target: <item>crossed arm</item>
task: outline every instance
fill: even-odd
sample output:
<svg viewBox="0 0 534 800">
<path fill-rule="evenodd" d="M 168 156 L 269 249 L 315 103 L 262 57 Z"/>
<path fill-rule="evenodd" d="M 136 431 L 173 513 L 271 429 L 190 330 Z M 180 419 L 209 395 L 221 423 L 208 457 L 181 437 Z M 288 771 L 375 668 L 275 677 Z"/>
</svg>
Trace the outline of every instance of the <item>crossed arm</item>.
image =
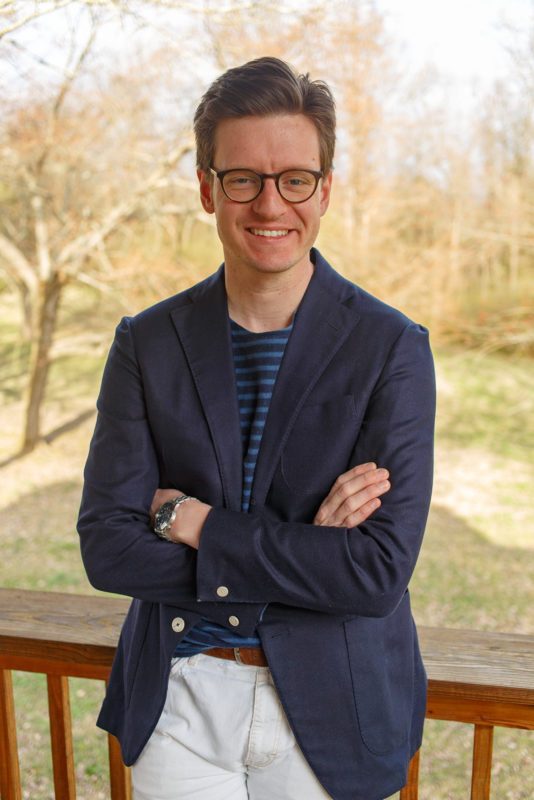
<svg viewBox="0 0 534 800">
<path fill-rule="evenodd" d="M 328 494 L 322 502 L 314 518 L 314 525 L 350 528 L 360 525 L 381 505 L 380 496 L 390 489 L 389 472 L 373 463 L 365 463 L 354 467 L 337 478 Z M 181 504 L 174 522 L 168 534 L 173 541 L 185 544 L 198 550 L 203 525 L 211 509 L 210 505 L 197 500 Z M 173 489 L 157 489 L 151 505 L 151 517 L 166 502 L 183 493 Z"/>
<path fill-rule="evenodd" d="M 207 457 L 181 435 L 173 438 L 173 453 L 155 446 L 155 442 L 165 442 L 168 414 L 160 415 L 159 396 L 151 388 L 160 373 L 141 375 L 131 332 L 120 329 L 110 355 L 99 399 L 99 415 L 85 471 L 85 482 L 78 526 L 83 558 L 89 579 L 96 588 L 169 605 L 191 604 L 197 610 L 199 600 L 224 606 L 226 602 L 261 604 L 267 602 L 333 613 L 356 613 L 366 616 L 387 615 L 398 604 L 410 579 L 422 539 L 431 492 L 434 386 L 431 357 L 426 332 L 409 324 L 362 387 L 361 407 L 365 409 L 365 424 L 354 423 L 350 456 L 361 465 L 340 475 L 323 497 L 318 496 L 311 516 L 309 503 L 305 504 L 307 522 L 280 519 L 269 508 L 245 515 L 222 506 L 218 467 L 205 441 Z M 175 488 L 156 491 L 158 475 L 187 475 L 180 467 L 183 459 L 192 459 L 194 476 L 212 470 L 200 483 L 200 496 L 215 506 L 193 501 L 180 505 L 170 536 L 185 547 L 172 547 L 148 532 L 149 511 L 183 491 L 194 492 L 196 481 L 176 479 Z M 232 597 L 222 602 L 216 595 L 217 586 L 232 586 Z M 280 514 L 288 506 L 295 491 L 288 486 Z M 391 488 L 387 475 L 368 462 L 386 465 L 392 476 Z M 149 353 L 140 353 L 150 365 Z M 151 404 L 147 409 L 147 382 Z M 284 491 L 283 473 L 279 485 Z"/>
</svg>

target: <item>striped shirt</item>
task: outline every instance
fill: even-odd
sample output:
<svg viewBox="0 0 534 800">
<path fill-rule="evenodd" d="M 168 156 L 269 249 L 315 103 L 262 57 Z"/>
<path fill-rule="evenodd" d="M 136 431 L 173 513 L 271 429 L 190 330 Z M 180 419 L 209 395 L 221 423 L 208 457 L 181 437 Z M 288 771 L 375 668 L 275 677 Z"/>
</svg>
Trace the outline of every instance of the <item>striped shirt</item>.
<svg viewBox="0 0 534 800">
<path fill-rule="evenodd" d="M 292 326 L 282 330 L 263 333 L 252 333 L 231 320 L 232 345 L 238 400 L 243 456 L 243 476 L 242 511 L 248 512 L 255 469 L 263 432 L 276 379 Z M 260 641 L 256 635 L 246 639 L 205 618 L 191 630 L 176 649 L 174 656 L 187 657 L 214 647 L 260 647 Z"/>
<path fill-rule="evenodd" d="M 252 333 L 231 321 L 232 344 L 236 378 L 243 453 L 243 479 L 242 510 L 248 512 L 256 463 L 262 436 L 278 371 L 292 327 L 277 331 L 262 333 Z"/>
</svg>

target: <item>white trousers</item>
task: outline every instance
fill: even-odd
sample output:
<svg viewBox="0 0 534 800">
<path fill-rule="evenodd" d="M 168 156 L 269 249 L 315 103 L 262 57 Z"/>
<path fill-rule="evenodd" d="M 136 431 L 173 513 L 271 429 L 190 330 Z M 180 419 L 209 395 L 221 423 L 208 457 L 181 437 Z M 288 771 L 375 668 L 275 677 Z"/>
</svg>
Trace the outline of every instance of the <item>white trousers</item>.
<svg viewBox="0 0 534 800">
<path fill-rule="evenodd" d="M 299 749 L 281 706 L 268 668 L 249 666 L 204 655 L 176 659 L 172 666 L 167 697 L 163 712 L 153 733 L 137 762 L 132 767 L 134 800 L 314 800 L 332 800 L 318 781 Z"/>
</svg>

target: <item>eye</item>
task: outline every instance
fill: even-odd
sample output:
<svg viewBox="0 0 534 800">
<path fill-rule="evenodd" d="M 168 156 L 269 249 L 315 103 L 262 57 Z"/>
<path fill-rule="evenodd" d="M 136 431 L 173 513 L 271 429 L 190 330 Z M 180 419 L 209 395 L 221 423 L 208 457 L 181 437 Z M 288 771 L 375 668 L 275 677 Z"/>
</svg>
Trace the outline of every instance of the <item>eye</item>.
<svg viewBox="0 0 534 800">
<path fill-rule="evenodd" d="M 248 187 L 252 185 L 256 186 L 260 183 L 260 178 L 255 173 L 246 171 L 236 170 L 228 173 L 225 177 L 225 185 L 236 188 L 243 187 Z"/>
<path fill-rule="evenodd" d="M 313 186 L 315 182 L 314 176 L 310 173 L 303 171 L 289 171 L 282 174 L 280 179 L 283 185 L 288 188 L 307 188 Z"/>
<path fill-rule="evenodd" d="M 246 185 L 254 181 L 248 176 L 228 176 L 227 180 L 229 184 L 234 185 Z"/>
</svg>

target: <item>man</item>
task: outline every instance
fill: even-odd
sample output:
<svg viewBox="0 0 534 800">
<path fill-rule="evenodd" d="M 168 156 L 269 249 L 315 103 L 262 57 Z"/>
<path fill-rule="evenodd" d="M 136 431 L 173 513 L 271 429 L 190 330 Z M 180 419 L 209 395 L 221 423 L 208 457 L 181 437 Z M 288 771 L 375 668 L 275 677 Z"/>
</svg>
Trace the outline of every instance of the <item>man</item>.
<svg viewBox="0 0 534 800">
<path fill-rule="evenodd" d="M 79 525 L 83 558 L 90 580 L 99 589 L 132 595 L 99 724 L 119 737 L 125 762 L 131 765 L 136 800 L 276 798 L 379 800 L 403 787 L 409 759 L 420 744 L 425 707 L 425 677 L 406 590 L 422 540 L 431 491 L 434 383 L 427 331 L 339 276 L 312 246 L 330 198 L 335 130 L 334 103 L 326 85 L 298 75 L 279 59 L 262 58 L 223 74 L 206 92 L 195 115 L 200 196 L 204 209 L 215 216 L 226 259 L 219 271 L 205 281 L 119 325 L 103 378 L 97 424 L 88 459 Z"/>
</svg>

